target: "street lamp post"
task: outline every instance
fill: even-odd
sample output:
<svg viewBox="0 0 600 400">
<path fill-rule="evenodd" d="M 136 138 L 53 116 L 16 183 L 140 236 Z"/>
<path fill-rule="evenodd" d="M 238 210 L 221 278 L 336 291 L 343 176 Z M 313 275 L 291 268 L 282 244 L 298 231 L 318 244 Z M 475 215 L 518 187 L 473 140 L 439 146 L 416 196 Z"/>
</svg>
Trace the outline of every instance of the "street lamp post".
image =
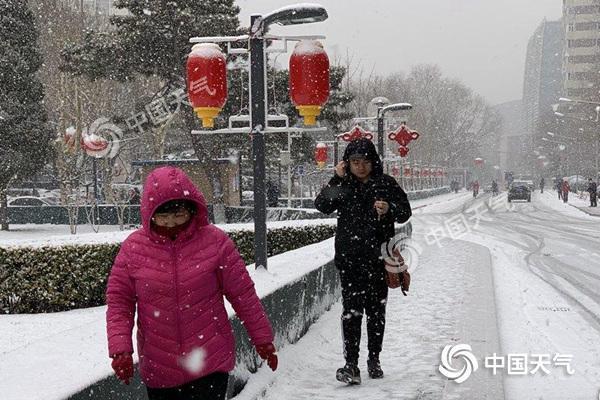
<svg viewBox="0 0 600 400">
<path fill-rule="evenodd" d="M 264 16 L 257 14 L 251 15 L 250 36 L 250 95 L 253 156 L 254 186 L 254 208 L 255 230 L 254 240 L 255 254 L 255 266 L 267 267 L 267 237 L 266 214 L 265 176 L 265 146 L 264 131 L 267 126 L 266 115 L 267 105 L 266 92 L 265 34 L 269 25 L 275 23 L 282 25 L 292 25 L 323 21 L 328 17 L 326 10 L 319 6 L 303 7 L 299 5 L 282 8 Z"/>
<path fill-rule="evenodd" d="M 386 112 L 393 111 L 404 110 L 408 110 L 412 109 L 412 105 L 408 103 L 398 103 L 387 105 L 390 101 L 384 97 L 375 97 L 371 102 L 377 106 L 377 123 L 378 145 L 378 151 L 382 162 L 385 158 L 384 135 L 384 117 Z"/>
<path fill-rule="evenodd" d="M 283 37 L 272 35 L 267 35 L 268 27 L 273 24 L 288 25 L 300 24 L 324 21 L 328 16 L 325 8 L 319 5 L 306 3 L 283 7 L 266 15 L 254 14 L 250 16 L 250 27 L 248 35 L 229 37 L 206 37 L 189 39 L 193 43 L 227 42 L 229 53 L 250 53 L 250 128 L 252 140 L 254 199 L 254 251 L 256 268 L 262 267 L 267 268 L 267 245 L 265 173 L 265 133 L 276 132 L 289 132 L 289 127 L 279 129 L 269 127 L 267 115 L 266 64 L 266 53 L 270 51 L 265 48 L 265 40 L 284 40 L 284 51 L 277 49 L 273 51 L 285 52 L 288 40 L 297 41 L 310 38 L 315 40 L 316 36 L 305 36 Z M 232 129 L 230 125 L 229 129 L 207 131 L 208 134 L 223 133 L 246 133 L 245 128 Z M 230 43 L 242 41 L 249 41 L 249 49 L 232 49 Z M 313 131 L 320 131 L 319 127 Z"/>
</svg>

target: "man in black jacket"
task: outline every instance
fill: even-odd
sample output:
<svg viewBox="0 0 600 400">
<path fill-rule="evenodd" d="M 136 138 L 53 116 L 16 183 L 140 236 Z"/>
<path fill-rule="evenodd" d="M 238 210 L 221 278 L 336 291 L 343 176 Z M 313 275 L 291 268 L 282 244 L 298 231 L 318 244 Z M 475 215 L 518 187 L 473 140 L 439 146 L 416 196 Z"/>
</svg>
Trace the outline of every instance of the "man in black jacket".
<svg viewBox="0 0 600 400">
<path fill-rule="evenodd" d="M 366 312 L 367 322 L 369 358 L 367 362 L 369 377 L 382 379 L 383 375 L 379 360 L 385 327 L 385 313 L 388 289 L 385 279 L 385 269 L 380 246 L 395 235 L 394 222 L 404 223 L 411 217 L 411 208 L 405 193 L 394 178 L 383 173 L 382 163 L 372 142 L 366 139 L 358 139 L 348 144 L 341 162 L 336 167 L 334 176 L 315 199 L 315 207 L 326 215 L 337 210 L 338 220 L 335 242 L 335 264 L 340 274 L 343 302 L 342 325 L 345 366 L 337 370 L 336 377 L 340 382 L 360 384 L 360 373 L 358 363 L 362 316 Z"/>
<path fill-rule="evenodd" d="M 597 207 L 597 186 L 596 182 L 593 181 L 592 178 L 589 178 L 589 182 L 587 190 L 589 192 L 590 198 L 590 207 Z"/>
</svg>

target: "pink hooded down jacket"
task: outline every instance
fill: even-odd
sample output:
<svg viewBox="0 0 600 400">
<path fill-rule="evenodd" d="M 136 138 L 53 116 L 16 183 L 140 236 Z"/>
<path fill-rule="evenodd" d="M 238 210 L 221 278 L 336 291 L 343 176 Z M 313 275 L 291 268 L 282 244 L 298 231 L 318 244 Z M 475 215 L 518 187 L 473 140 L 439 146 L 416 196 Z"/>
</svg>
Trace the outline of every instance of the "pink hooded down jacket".
<svg viewBox="0 0 600 400">
<path fill-rule="evenodd" d="M 273 342 L 272 329 L 244 263 L 233 243 L 224 232 L 209 223 L 207 209 L 203 196 L 183 172 L 175 167 L 162 167 L 153 171 L 146 180 L 141 204 L 142 228 L 130 235 L 123 243 L 110 273 L 107 289 L 107 328 L 109 355 L 125 352 L 133 352 L 132 329 L 137 305 L 137 342 L 140 374 L 145 384 L 153 388 L 175 387 L 217 371 L 230 372 L 235 366 L 235 347 L 232 329 L 224 305 L 224 295 L 231 304 L 247 330 L 254 346 Z M 168 201 L 182 198 L 194 201 L 198 210 L 188 228 L 173 241 L 163 238 L 150 229 L 151 218 L 158 206 Z"/>
</svg>

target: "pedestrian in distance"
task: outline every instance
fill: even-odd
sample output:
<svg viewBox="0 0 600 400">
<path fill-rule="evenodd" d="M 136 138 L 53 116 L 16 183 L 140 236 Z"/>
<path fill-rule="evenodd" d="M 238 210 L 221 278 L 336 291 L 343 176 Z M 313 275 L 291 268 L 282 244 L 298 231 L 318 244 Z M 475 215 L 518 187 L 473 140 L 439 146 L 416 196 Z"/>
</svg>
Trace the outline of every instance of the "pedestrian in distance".
<svg viewBox="0 0 600 400">
<path fill-rule="evenodd" d="M 592 178 L 589 178 L 589 181 L 587 190 L 589 194 L 590 200 L 590 207 L 597 207 L 597 183 L 592 180 Z"/>
<path fill-rule="evenodd" d="M 367 365 L 369 377 L 375 379 L 384 377 L 380 359 L 385 327 L 385 315 L 388 291 L 385 267 L 380 248 L 395 235 L 394 222 L 404 223 L 411 217 L 411 209 L 406 194 L 394 178 L 383 173 L 382 163 L 373 143 L 366 139 L 359 139 L 349 143 L 344 153 L 342 160 L 335 168 L 335 174 L 315 199 L 315 207 L 327 215 L 337 210 L 338 221 L 335 239 L 335 264 L 341 280 L 343 309 L 341 317 L 345 365 L 336 371 L 336 379 L 344 383 L 361 384 L 360 368 L 358 368 L 362 315 L 367 315 L 368 356 Z M 403 273 L 403 278 L 407 283 L 409 275 Z"/>
<path fill-rule="evenodd" d="M 128 204 L 133 205 L 139 205 L 141 200 L 141 196 L 139 190 L 135 187 L 131 189 L 130 188 L 129 195 Z"/>
<path fill-rule="evenodd" d="M 182 170 L 172 167 L 162 167 L 151 172 L 145 182 L 141 204 L 142 227 L 130 235 L 123 243 L 110 272 L 106 293 L 108 350 L 116 376 L 127 385 L 132 378 L 134 370 L 133 360 L 132 329 L 137 308 L 137 348 L 140 374 L 150 400 L 223 400 L 226 396 L 229 372 L 234 368 L 236 358 L 233 333 L 224 304 L 224 296 L 231 303 L 261 358 L 265 360 L 274 372 L 278 361 L 274 345 L 272 328 L 254 288 L 244 262 L 234 244 L 225 233 L 209 222 L 207 206 L 202 194 Z"/>
<path fill-rule="evenodd" d="M 562 188 L 561 186 L 562 192 L 562 198 L 564 203 L 567 203 L 570 190 L 571 190 L 570 185 L 567 179 L 564 179 L 562 183 Z"/>
<path fill-rule="evenodd" d="M 539 186 L 540 188 L 540 193 L 543 193 L 545 184 L 545 181 L 543 177 L 540 180 Z"/>
<path fill-rule="evenodd" d="M 473 192 L 473 196 L 475 199 L 478 195 L 479 190 L 480 186 L 478 181 L 477 180 L 473 182 L 472 187 Z"/>
<path fill-rule="evenodd" d="M 562 200 L 562 182 L 561 180 L 557 178 L 556 183 L 556 188 L 558 195 L 558 199 L 561 200 Z"/>
</svg>

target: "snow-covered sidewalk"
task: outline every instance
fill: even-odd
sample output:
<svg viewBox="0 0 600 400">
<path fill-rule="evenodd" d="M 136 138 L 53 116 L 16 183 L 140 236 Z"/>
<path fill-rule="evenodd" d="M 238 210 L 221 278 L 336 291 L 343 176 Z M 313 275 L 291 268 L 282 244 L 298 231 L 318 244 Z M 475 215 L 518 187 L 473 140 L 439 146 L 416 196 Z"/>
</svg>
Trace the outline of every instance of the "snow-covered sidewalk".
<svg viewBox="0 0 600 400">
<path fill-rule="evenodd" d="M 408 296 L 404 297 L 399 290 L 390 290 L 385 337 L 381 357 L 385 377 L 381 380 L 369 380 L 366 370 L 366 329 L 364 318 L 360 365 L 363 382 L 361 386 L 348 386 L 335 381 L 335 370 L 343 364 L 340 324 L 341 306 L 340 302 L 317 321 L 297 344 L 287 346 L 279 352 L 280 358 L 279 369 L 274 373 L 264 367 L 254 376 L 235 400 L 270 399 L 345 399 L 376 400 L 385 399 L 504 399 L 501 376 L 494 377 L 484 371 L 476 371 L 467 382 L 461 385 L 449 381 L 438 372 L 442 350 L 445 346 L 466 343 L 470 344 L 477 355 L 500 353 L 497 332 L 493 283 L 489 252 L 483 247 L 461 241 L 457 241 L 443 250 L 434 245 L 411 249 L 419 255 L 412 262 L 412 285 Z M 417 235 L 415 243 L 424 243 L 424 237 Z"/>
</svg>

